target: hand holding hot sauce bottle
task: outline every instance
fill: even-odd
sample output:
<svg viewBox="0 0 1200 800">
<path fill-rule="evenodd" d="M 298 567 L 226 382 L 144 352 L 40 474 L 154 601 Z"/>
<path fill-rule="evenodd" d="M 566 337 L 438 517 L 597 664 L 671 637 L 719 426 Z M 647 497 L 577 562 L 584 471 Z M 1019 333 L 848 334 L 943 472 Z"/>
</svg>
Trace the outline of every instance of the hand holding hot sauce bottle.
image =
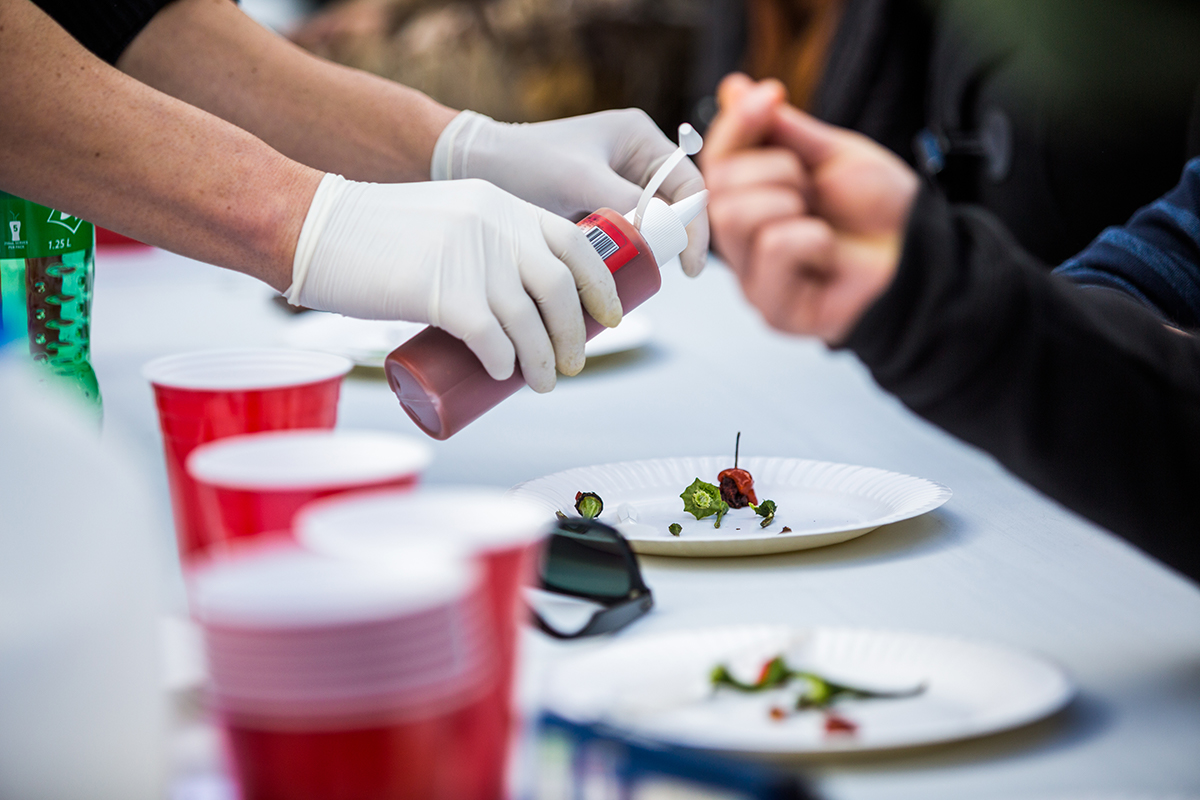
<svg viewBox="0 0 1200 800">
<path fill-rule="evenodd" d="M 685 226 L 706 208 L 708 192 L 702 191 L 671 205 L 653 196 L 671 170 L 687 156 L 699 152 L 703 141 L 690 125 L 680 125 L 680 146 L 660 167 L 645 188 L 636 209 L 625 215 L 603 207 L 577 223 L 612 273 L 625 314 L 657 292 L 661 285 L 660 266 L 679 255 L 689 244 Z M 493 380 L 469 348 L 460 340 L 432 325 L 388 355 L 384 365 L 389 384 L 407 413 L 425 433 L 438 440 L 447 439 L 526 384 L 519 368 L 506 380 Z M 586 337 L 590 340 L 604 328 L 584 311 Z"/>
</svg>

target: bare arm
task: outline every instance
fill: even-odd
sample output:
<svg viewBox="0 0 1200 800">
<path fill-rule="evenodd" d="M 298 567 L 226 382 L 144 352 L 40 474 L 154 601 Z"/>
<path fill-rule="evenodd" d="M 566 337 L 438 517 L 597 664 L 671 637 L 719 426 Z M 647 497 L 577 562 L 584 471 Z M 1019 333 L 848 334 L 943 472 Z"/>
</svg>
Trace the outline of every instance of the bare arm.
<svg viewBox="0 0 1200 800">
<path fill-rule="evenodd" d="M 397 182 L 429 179 L 431 154 L 438 135 L 457 113 L 419 92 L 364 72 L 336 65 L 310 54 L 258 25 L 228 0 L 179 0 L 160 11 L 124 52 L 116 64 L 123 72 L 164 92 L 210 112 L 262 138 L 285 155 L 307 165 L 358 180 Z"/>
<path fill-rule="evenodd" d="M 245 272 L 282 289 L 290 283 L 293 253 L 301 226 L 322 173 L 287 159 L 247 132 L 137 82 L 88 53 L 57 24 L 27 0 L 0 0 L 0 62 L 5 110 L 0 116 L 0 187 L 24 197 L 60 209 L 190 257 Z"/>
</svg>

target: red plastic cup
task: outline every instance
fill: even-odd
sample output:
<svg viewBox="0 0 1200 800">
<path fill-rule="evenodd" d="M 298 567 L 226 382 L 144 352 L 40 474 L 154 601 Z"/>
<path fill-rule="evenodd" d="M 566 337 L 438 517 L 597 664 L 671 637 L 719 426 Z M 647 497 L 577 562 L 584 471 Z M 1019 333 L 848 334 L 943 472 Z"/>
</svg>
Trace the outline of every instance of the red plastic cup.
<svg viewBox="0 0 1200 800">
<path fill-rule="evenodd" d="M 187 459 L 187 472 L 196 485 L 201 533 L 206 555 L 218 554 L 234 542 L 278 531 L 291 531 L 294 515 L 307 503 L 323 497 L 357 490 L 412 489 L 433 456 L 430 447 L 422 441 L 388 432 L 333 430 L 303 430 L 270 432 L 231 437 L 197 447 Z"/>
<path fill-rule="evenodd" d="M 373 564 L 328 558 L 273 543 L 266 547 L 241 547 L 236 557 L 215 560 L 191 573 L 190 592 L 195 615 L 203 627 L 209 668 L 211 705 L 222 724 L 232 769 L 244 800 L 453 800 L 459 776 L 479 758 L 478 744 L 460 740 L 457 730 L 467 721 L 487 713 L 494 672 L 495 652 L 477 568 L 444 548 L 415 547 L 403 563 Z"/>
<path fill-rule="evenodd" d="M 140 241 L 111 230 L 96 225 L 95 229 L 97 246 L 113 246 L 125 248 L 147 248 L 150 246 Z"/>
<path fill-rule="evenodd" d="M 308 428 L 334 428 L 341 380 L 353 365 L 348 359 L 324 353 L 277 349 L 250 348 L 202 351 L 163 357 L 147 363 L 142 374 L 153 384 L 160 421 L 179 551 L 185 561 L 204 548 L 196 488 L 184 469 L 187 456 L 199 445 L 230 436 L 261 431 Z"/>
<path fill-rule="evenodd" d="M 499 680 L 491 697 L 491 714 L 486 717 L 472 717 L 459 727 L 460 738 L 485 752 L 474 771 L 465 775 L 457 790 L 464 800 L 494 800 L 504 795 L 509 746 L 514 734 L 513 692 L 519 624 L 528 616 L 521 589 L 530 583 L 542 543 L 550 527 L 543 508 L 526 500 L 510 497 L 498 489 L 438 487 L 401 495 L 393 492 L 325 499 L 302 509 L 293 526 L 300 543 L 318 553 L 368 563 L 402 562 L 414 542 L 431 541 L 452 546 L 478 559 L 483 566 L 492 623 L 497 635 Z"/>
</svg>

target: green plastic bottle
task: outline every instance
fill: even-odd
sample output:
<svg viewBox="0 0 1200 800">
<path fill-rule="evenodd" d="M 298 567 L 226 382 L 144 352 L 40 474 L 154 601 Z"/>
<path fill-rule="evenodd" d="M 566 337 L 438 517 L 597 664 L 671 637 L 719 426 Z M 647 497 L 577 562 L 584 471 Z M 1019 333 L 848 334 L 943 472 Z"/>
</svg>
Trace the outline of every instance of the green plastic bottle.
<svg viewBox="0 0 1200 800">
<path fill-rule="evenodd" d="M 98 383 L 90 361 L 90 315 L 94 271 L 95 229 L 91 223 L 0 191 L 0 213 L 3 217 L 3 227 L 0 231 L 0 322 L 11 336 L 21 329 L 27 330 L 28 350 L 33 361 L 44 366 L 46 379 L 61 383 L 93 409 L 98 420 L 102 409 Z"/>
</svg>

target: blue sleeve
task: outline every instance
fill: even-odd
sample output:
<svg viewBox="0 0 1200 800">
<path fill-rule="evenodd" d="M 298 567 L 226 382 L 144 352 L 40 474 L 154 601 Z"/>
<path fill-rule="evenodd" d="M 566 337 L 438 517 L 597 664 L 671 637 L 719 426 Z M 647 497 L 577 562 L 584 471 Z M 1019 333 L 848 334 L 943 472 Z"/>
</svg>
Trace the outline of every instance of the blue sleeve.
<svg viewBox="0 0 1200 800">
<path fill-rule="evenodd" d="M 1131 296 L 1169 322 L 1181 328 L 1200 328 L 1200 158 L 1195 158 L 1186 165 L 1181 181 L 1171 192 L 1135 213 L 1125 226 L 1107 228 L 1083 251 L 1053 271 L 1080 286 L 1116 290 Z"/>
</svg>

